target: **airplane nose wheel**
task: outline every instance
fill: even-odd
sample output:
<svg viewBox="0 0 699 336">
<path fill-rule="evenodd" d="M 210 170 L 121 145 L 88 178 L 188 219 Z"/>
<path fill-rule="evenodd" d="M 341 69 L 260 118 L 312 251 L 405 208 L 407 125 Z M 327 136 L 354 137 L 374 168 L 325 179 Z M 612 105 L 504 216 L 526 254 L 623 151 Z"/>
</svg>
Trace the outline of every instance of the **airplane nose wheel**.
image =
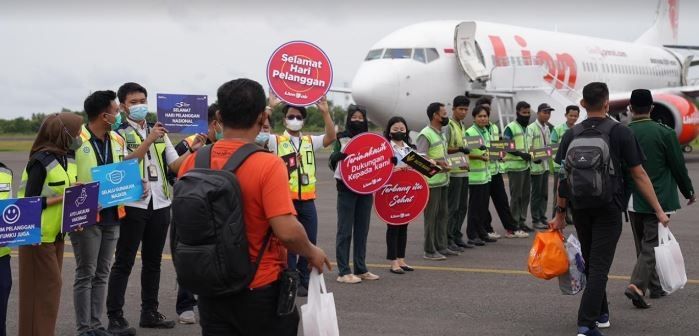
<svg viewBox="0 0 699 336">
<path fill-rule="evenodd" d="M 693 151 L 693 147 L 690 145 L 686 145 L 682 148 L 684 153 L 691 153 Z"/>
</svg>

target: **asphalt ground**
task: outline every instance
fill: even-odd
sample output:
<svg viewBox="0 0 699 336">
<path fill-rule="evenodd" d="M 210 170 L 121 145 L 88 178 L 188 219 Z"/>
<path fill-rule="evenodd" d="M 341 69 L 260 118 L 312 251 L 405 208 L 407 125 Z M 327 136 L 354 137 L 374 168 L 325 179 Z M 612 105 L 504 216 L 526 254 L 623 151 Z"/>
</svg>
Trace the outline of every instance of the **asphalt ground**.
<svg viewBox="0 0 699 336">
<path fill-rule="evenodd" d="M 367 260 L 371 271 L 381 276 L 380 280 L 351 285 L 336 283 L 336 270 L 325 274 L 328 289 L 334 293 L 341 335 L 575 335 L 577 310 L 581 295 L 567 296 L 561 294 L 556 280 L 545 281 L 533 277 L 526 272 L 526 260 L 533 236 L 527 239 L 502 239 L 494 244 L 469 250 L 462 254 L 439 262 L 422 260 L 423 221 L 419 220 L 409 225 L 407 260 L 417 270 L 404 275 L 395 275 L 388 272 L 385 238 L 386 225 L 373 215 L 368 239 Z M 612 327 L 604 332 L 608 335 L 699 335 L 699 219 L 699 205 L 681 210 L 672 217 L 671 228 L 682 247 L 689 281 L 685 288 L 665 298 L 651 301 L 652 309 L 636 310 L 622 294 L 636 260 L 631 230 L 627 223 L 618 246 L 608 285 Z M 318 154 L 318 198 L 316 202 L 319 218 L 319 244 L 333 261 L 335 253 L 336 215 L 336 195 L 335 182 L 327 165 L 327 154 Z M 71 246 L 66 246 L 63 273 L 63 287 L 57 335 L 75 335 L 72 296 L 75 262 Z M 176 278 L 169 252 L 166 246 L 161 275 L 160 310 L 170 318 L 175 318 Z M 140 311 L 140 262 L 137 260 L 127 291 L 125 314 L 132 325 L 137 325 Z M 17 260 L 15 254 L 12 263 L 14 285 L 9 305 L 8 335 L 16 334 L 18 282 Z M 178 325 L 172 330 L 156 330 L 138 329 L 138 335 L 200 335 L 199 325 Z M 13 169 L 18 181 L 28 154 L 1 152 L 0 160 Z M 699 181 L 699 154 L 688 154 L 686 158 L 693 181 Z M 495 215 L 493 226 L 502 234 L 503 228 Z M 575 231 L 570 226 L 565 233 Z M 299 306 L 305 301 L 299 298 Z"/>
</svg>

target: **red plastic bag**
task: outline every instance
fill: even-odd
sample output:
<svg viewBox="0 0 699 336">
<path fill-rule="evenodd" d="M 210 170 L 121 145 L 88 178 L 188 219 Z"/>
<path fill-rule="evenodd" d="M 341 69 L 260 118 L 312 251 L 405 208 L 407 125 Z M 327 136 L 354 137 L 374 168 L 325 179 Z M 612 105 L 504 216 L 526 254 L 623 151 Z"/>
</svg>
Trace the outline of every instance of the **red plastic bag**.
<svg viewBox="0 0 699 336">
<path fill-rule="evenodd" d="M 529 256 L 528 263 L 528 270 L 535 277 L 548 280 L 561 275 L 568 271 L 569 265 L 567 254 L 564 244 L 565 239 L 561 232 L 557 230 L 551 230 L 543 232 L 538 232 L 535 237 Z"/>
</svg>

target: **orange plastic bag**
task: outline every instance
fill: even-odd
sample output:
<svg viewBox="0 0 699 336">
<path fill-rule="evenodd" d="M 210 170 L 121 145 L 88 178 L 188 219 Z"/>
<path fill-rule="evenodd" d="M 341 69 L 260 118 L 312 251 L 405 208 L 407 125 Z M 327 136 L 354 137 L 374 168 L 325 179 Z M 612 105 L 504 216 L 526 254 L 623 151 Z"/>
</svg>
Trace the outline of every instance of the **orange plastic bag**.
<svg viewBox="0 0 699 336">
<path fill-rule="evenodd" d="M 528 263 L 528 270 L 535 277 L 548 280 L 561 275 L 568 271 L 569 265 L 567 254 L 564 244 L 564 237 L 560 231 L 556 230 L 551 230 L 543 232 L 538 232 L 535 237 L 529 256 Z"/>
</svg>

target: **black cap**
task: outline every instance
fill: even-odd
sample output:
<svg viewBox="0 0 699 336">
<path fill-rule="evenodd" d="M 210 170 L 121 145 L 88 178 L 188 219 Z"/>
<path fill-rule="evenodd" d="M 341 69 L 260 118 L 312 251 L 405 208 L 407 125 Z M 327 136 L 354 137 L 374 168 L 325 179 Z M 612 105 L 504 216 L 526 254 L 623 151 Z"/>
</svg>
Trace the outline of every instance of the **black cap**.
<svg viewBox="0 0 699 336">
<path fill-rule="evenodd" d="M 543 103 L 539 105 L 537 109 L 537 112 L 546 111 L 553 111 L 556 109 L 553 109 L 550 105 L 546 103 Z"/>
<path fill-rule="evenodd" d="M 645 89 L 637 89 L 632 91 L 630 102 L 631 106 L 641 107 L 645 107 L 653 105 L 653 99 L 651 94 L 649 90 Z"/>
</svg>

